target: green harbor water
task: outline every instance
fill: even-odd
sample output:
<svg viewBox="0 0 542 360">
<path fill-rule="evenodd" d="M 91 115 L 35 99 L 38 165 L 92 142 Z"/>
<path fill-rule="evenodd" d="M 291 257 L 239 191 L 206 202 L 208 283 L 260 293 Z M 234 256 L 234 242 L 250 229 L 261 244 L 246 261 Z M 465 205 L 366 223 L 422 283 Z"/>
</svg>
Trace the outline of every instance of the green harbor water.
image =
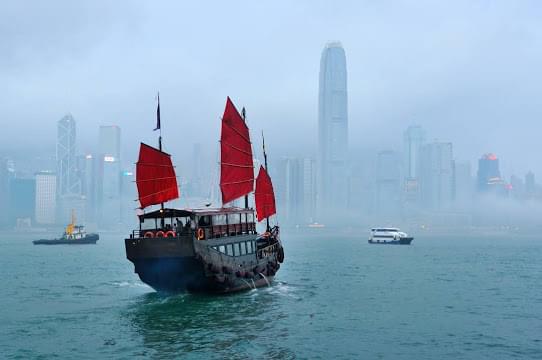
<svg viewBox="0 0 542 360">
<path fill-rule="evenodd" d="M 160 295 L 139 281 L 131 263 L 126 260 L 122 235 L 103 235 L 97 245 L 75 246 L 33 246 L 31 235 L 1 235 L 0 357 L 9 359 L 60 358 L 72 359 L 221 358 L 252 359 L 359 359 L 542 359 L 542 238 L 505 236 L 433 237 L 427 235 L 415 239 L 412 246 L 367 245 L 366 236 L 337 236 L 318 233 L 296 234 L 284 231 L 282 235 L 286 254 L 286 260 L 271 287 L 224 296 L 178 295 Z"/>
</svg>

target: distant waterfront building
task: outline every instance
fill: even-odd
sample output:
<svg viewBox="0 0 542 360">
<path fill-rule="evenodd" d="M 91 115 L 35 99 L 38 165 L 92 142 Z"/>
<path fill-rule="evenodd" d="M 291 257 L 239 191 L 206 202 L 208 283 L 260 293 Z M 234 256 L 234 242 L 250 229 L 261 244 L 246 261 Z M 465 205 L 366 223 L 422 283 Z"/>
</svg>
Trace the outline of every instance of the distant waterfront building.
<svg viewBox="0 0 542 360">
<path fill-rule="evenodd" d="M 316 175 L 316 161 L 311 158 L 304 158 L 302 161 L 302 177 L 303 207 L 303 220 L 310 223 L 314 222 L 316 214 L 316 198 L 317 190 Z"/>
<path fill-rule="evenodd" d="M 379 215 L 392 216 L 396 217 L 396 216 L 400 215 L 401 209 L 400 178 L 400 156 L 394 151 L 381 151 L 377 154 L 376 171 L 376 209 Z"/>
<path fill-rule="evenodd" d="M 420 191 L 422 203 L 426 209 L 440 210 L 445 209 L 451 205 L 453 197 L 453 153 L 452 144 L 448 142 L 433 142 L 423 146 L 421 152 L 420 183 Z"/>
<path fill-rule="evenodd" d="M 496 155 L 491 153 L 483 155 L 479 160 L 478 165 L 477 182 L 477 186 L 478 192 L 483 193 L 491 192 L 495 194 L 503 194 L 507 191 L 505 183 L 501 176 L 499 168 L 499 161 Z"/>
<path fill-rule="evenodd" d="M 135 172 L 132 170 L 123 170 L 121 173 L 121 219 L 122 223 L 127 224 L 131 224 L 135 221 L 136 217 L 135 216 L 134 201 L 137 197 L 135 182 Z"/>
<path fill-rule="evenodd" d="M 76 153 L 76 126 L 75 121 L 72 115 L 68 114 L 58 121 L 57 128 L 57 144 L 56 148 L 57 168 L 57 177 L 58 195 L 61 196 L 67 195 L 80 194 L 80 182 L 77 176 Z"/>
<path fill-rule="evenodd" d="M 35 175 L 35 182 L 36 186 L 35 193 L 35 219 L 38 224 L 51 225 L 56 223 L 56 205 L 57 175 L 52 172 L 40 172 Z"/>
<path fill-rule="evenodd" d="M 425 133 L 421 127 L 416 125 L 410 125 L 405 131 L 403 135 L 403 167 L 404 171 L 403 180 L 403 195 L 406 206 L 413 206 L 419 202 L 420 198 L 420 181 L 419 177 L 420 169 L 421 150 L 425 140 Z"/>
<path fill-rule="evenodd" d="M 319 131 L 318 152 L 318 206 L 320 211 L 325 214 L 336 213 L 337 210 L 344 210 L 347 206 L 347 184 L 348 126 L 347 95 L 347 73 L 345 52 L 340 42 L 332 42 L 327 44 L 322 53 L 320 66 L 319 89 L 318 126 Z"/>
<path fill-rule="evenodd" d="M 106 156 L 110 156 L 115 158 L 120 159 L 121 134 L 121 130 L 119 126 L 113 125 L 107 126 L 100 126 L 99 131 L 99 150 L 102 155 Z"/>
<path fill-rule="evenodd" d="M 121 222 L 121 170 L 120 147 L 120 139 L 121 131 L 118 126 L 100 126 L 99 137 L 100 168 L 97 175 L 101 185 L 97 186 L 99 202 L 99 221 L 102 225 L 109 226 L 115 225 Z"/>
</svg>

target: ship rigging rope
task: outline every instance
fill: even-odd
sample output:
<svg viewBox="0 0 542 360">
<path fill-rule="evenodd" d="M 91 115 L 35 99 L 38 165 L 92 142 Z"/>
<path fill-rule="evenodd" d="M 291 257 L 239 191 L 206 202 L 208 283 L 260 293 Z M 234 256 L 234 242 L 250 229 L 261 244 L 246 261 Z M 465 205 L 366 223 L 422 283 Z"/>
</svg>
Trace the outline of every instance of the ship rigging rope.
<svg viewBox="0 0 542 360">
<path fill-rule="evenodd" d="M 220 185 L 230 185 L 244 183 L 249 182 L 254 180 L 252 179 L 246 179 L 248 180 L 243 180 L 235 182 L 225 182 Z"/>
<path fill-rule="evenodd" d="M 245 154 L 248 155 L 252 156 L 253 155 L 249 152 L 239 148 L 231 144 L 226 142 L 220 141 L 220 142 L 229 147 Z"/>
<path fill-rule="evenodd" d="M 178 176 L 175 176 L 171 177 L 164 177 L 160 178 L 144 179 L 136 180 L 136 183 L 151 181 L 163 180 L 168 179 L 174 179 L 178 178 Z"/>
<path fill-rule="evenodd" d="M 159 191 L 148 195 L 146 195 L 142 197 L 140 197 L 134 201 L 136 201 L 142 199 L 158 194 L 168 191 L 172 190 L 170 189 L 178 188 L 178 186 L 176 187 L 170 187 L 164 190 Z"/>
<path fill-rule="evenodd" d="M 221 162 L 221 165 L 236 167 L 247 168 L 254 168 L 254 166 L 252 165 L 245 165 L 235 164 L 231 163 Z"/>
<path fill-rule="evenodd" d="M 221 122 L 236 133 L 249 144 L 251 144 L 251 143 L 250 139 L 248 139 L 235 128 L 226 121 Z M 249 131 L 249 129 L 245 122 L 243 120 L 243 124 L 244 126 L 247 130 L 248 133 Z"/>
</svg>

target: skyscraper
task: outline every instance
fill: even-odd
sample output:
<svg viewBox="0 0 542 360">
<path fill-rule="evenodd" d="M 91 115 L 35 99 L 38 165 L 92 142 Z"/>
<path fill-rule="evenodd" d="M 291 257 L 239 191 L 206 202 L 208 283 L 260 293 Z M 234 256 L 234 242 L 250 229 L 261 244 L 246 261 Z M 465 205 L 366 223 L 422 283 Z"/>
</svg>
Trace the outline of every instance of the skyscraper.
<svg viewBox="0 0 542 360">
<path fill-rule="evenodd" d="M 483 193 L 491 191 L 497 193 L 503 193 L 505 184 L 503 180 L 502 180 L 499 168 L 499 161 L 496 155 L 491 153 L 483 155 L 479 160 L 478 164 L 477 183 L 478 191 Z"/>
<path fill-rule="evenodd" d="M 347 174 L 348 135 L 347 92 L 347 73 L 345 52 L 340 42 L 332 42 L 327 44 L 322 53 L 320 66 L 318 123 L 319 127 L 318 158 L 318 204 L 320 212 L 325 213 L 325 208 L 329 211 L 347 209 L 347 191 L 348 185 Z"/>
<path fill-rule="evenodd" d="M 376 209 L 379 215 L 394 216 L 398 216 L 401 210 L 400 203 L 400 159 L 397 153 L 393 151 L 382 151 L 377 154 L 376 173 Z"/>
<path fill-rule="evenodd" d="M 100 171 L 97 172 L 101 175 L 101 184 L 97 187 L 99 194 L 100 214 L 99 219 L 101 224 L 108 226 L 118 224 L 121 220 L 121 173 L 120 150 L 120 128 L 117 126 L 100 126 L 99 135 Z"/>
<path fill-rule="evenodd" d="M 75 121 L 72 115 L 68 114 L 58 121 L 57 128 L 57 144 L 56 148 L 57 168 L 57 192 L 59 196 L 78 194 L 80 194 L 80 182 L 77 176 L 76 153 L 76 126 Z"/>
<path fill-rule="evenodd" d="M 425 140 L 425 134 L 422 128 L 416 125 L 410 125 L 405 131 L 403 137 L 404 141 L 403 164 L 404 173 L 403 180 L 403 196 L 405 204 L 408 208 L 407 213 L 412 213 L 412 206 L 419 205 L 420 197 L 420 174 L 421 167 L 420 163 L 421 155 L 421 150 Z"/>
<path fill-rule="evenodd" d="M 56 224 L 56 201 L 57 179 L 56 173 L 48 172 L 40 172 L 36 174 L 35 181 L 36 186 L 35 195 L 35 219 L 38 224 Z"/>
<path fill-rule="evenodd" d="M 423 146 L 421 151 L 420 182 L 421 197 L 423 205 L 428 209 L 442 210 L 450 206 L 453 198 L 453 158 L 452 143 L 435 142 Z"/>
</svg>

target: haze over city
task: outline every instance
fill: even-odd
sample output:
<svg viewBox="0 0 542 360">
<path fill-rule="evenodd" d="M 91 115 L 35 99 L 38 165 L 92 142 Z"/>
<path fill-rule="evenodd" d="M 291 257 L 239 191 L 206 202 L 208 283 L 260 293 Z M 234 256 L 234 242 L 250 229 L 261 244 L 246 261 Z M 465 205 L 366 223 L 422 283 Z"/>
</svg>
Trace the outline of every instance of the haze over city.
<svg viewBox="0 0 542 360">
<path fill-rule="evenodd" d="M 1 13 L 3 38 L 0 74 L 4 85 L 0 91 L 3 123 L 8 124 L 2 133 L 2 150 L 29 148 L 20 138 L 40 138 L 33 146 L 54 147 L 55 122 L 68 112 L 77 119 L 82 152 L 91 150 L 97 139 L 97 125 L 117 124 L 123 129 L 123 152 L 133 158 L 137 149 L 129 141 L 153 140 L 152 127 L 155 92 L 161 91 L 164 130 L 176 135 L 166 143 L 172 153 L 181 155 L 190 151 L 193 142 L 201 142 L 205 147 L 216 148 L 223 102 L 227 95 L 246 108 L 251 128 L 265 130 L 276 155 L 297 154 L 316 148 L 318 76 L 320 52 L 328 41 L 339 40 L 344 46 L 348 60 L 349 134 L 352 156 L 368 147 L 401 143 L 402 130 L 412 123 L 423 125 L 432 140 L 452 141 L 456 158 L 473 162 L 485 152 L 498 153 L 505 175 L 542 172 L 537 153 L 529 150 L 537 148 L 540 112 L 537 99 L 542 77 L 539 68 L 542 52 L 540 29 L 536 26 L 541 10 L 538 2 L 477 1 L 439 2 L 345 2 L 338 6 L 329 2 L 219 3 L 202 2 L 190 3 L 165 2 L 159 7 L 143 2 L 118 3 L 94 2 L 81 6 L 67 0 L 44 3 L 36 2 L 30 7 L 17 2 L 3 4 Z M 178 156 L 179 165 L 187 156 Z"/>
<path fill-rule="evenodd" d="M 311 176 L 316 176 L 319 160 L 318 120 L 321 56 L 327 44 L 338 42 L 345 52 L 347 101 L 344 159 L 344 183 L 333 183 L 330 187 L 348 189 L 349 207 L 360 212 L 355 216 L 370 217 L 381 203 L 404 205 L 406 196 L 405 132 L 409 126 L 420 126 L 425 143 L 451 144 L 450 160 L 467 170 L 472 187 L 466 194 L 456 195 L 455 167 L 447 166 L 446 197 L 468 198 L 475 190 L 479 159 L 486 154 L 495 154 L 499 162 L 498 176 L 503 186 L 509 187 L 506 198 L 538 198 L 540 190 L 536 183 L 528 196 L 524 190 L 527 173 L 542 174 L 537 152 L 540 110 L 536 103 L 542 76 L 537 65 L 542 58 L 540 29 L 535 25 L 541 10 L 537 2 L 456 2 L 452 3 L 416 2 L 346 2 L 339 6 L 325 2 L 273 3 L 238 2 L 231 4 L 165 2 L 160 8 L 144 2 L 113 4 L 94 2 L 81 6 L 65 1 L 29 6 L 13 3 L 3 5 L 3 32 L 1 74 L 6 83 L 0 90 L 4 128 L 0 155 L 15 163 L 15 170 L 27 177 L 40 170 L 58 170 L 57 121 L 71 113 L 76 124 L 76 154 L 82 156 L 99 154 L 99 126 L 120 127 L 120 166 L 124 172 L 133 172 L 139 141 L 156 145 L 155 119 L 156 95 L 160 91 L 164 148 L 172 154 L 185 198 L 209 198 L 217 183 L 219 125 L 226 96 L 230 96 L 239 108 L 246 107 L 255 157 L 262 161 L 260 131 L 266 134 L 272 175 L 276 177 L 279 207 L 285 208 L 284 222 L 305 223 L 325 220 L 313 210 L 295 220 L 287 218 L 298 207 L 307 208 L 307 191 L 313 208 L 322 208 L 325 195 L 315 179 L 291 178 L 291 160 L 311 160 Z M 525 210 L 523 203 L 501 202 L 504 208 L 540 214 L 538 202 Z M 404 219 L 409 207 L 381 214 L 381 220 L 398 217 Z M 438 203 L 434 208 L 464 212 L 466 205 L 452 207 Z M 298 197 L 292 181 L 305 184 Z M 396 169 L 387 174 L 378 174 L 382 165 Z M 135 198 L 135 186 L 123 201 Z M 382 185 L 391 176 L 394 186 Z M 477 203 L 482 211 L 488 204 Z"/>
</svg>

